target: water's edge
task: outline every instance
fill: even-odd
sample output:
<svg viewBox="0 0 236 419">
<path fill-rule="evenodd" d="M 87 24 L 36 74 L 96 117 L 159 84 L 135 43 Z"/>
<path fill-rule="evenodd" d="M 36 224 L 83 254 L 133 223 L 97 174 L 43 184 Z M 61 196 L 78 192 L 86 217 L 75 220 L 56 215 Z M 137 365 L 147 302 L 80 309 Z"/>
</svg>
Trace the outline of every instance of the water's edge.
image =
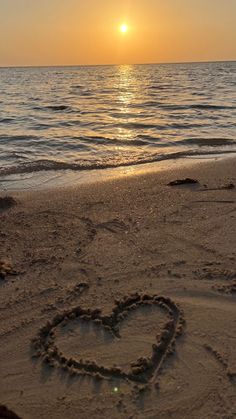
<svg viewBox="0 0 236 419">
<path fill-rule="evenodd" d="M 0 176 L 0 193 L 28 191 L 38 191 L 49 190 L 59 188 L 65 188 L 74 187 L 80 185 L 89 184 L 128 177 L 165 171 L 173 171 L 173 175 L 176 169 L 185 168 L 191 169 L 192 166 L 221 160 L 225 160 L 236 157 L 236 153 L 221 153 L 223 154 L 211 155 L 213 154 L 198 155 L 186 157 L 166 159 L 161 161 L 142 164 L 109 168 L 79 171 L 68 169 L 57 170 L 49 169 L 51 170 L 32 171 L 29 173 L 21 173 L 4 176 Z"/>
</svg>

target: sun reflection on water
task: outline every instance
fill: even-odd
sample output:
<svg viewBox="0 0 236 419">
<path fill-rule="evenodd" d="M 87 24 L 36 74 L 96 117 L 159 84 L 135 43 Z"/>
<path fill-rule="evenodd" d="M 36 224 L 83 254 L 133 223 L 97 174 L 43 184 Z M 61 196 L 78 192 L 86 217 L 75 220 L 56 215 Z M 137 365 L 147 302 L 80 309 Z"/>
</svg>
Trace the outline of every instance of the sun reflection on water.
<svg viewBox="0 0 236 419">
<path fill-rule="evenodd" d="M 118 81 L 116 86 L 115 86 L 118 93 L 117 98 L 118 106 L 120 117 L 119 121 L 121 126 L 123 124 L 125 125 L 130 122 L 134 122 L 133 117 L 132 119 L 131 112 L 132 108 L 131 107 L 132 103 L 134 103 L 136 96 L 137 82 L 135 73 L 134 69 L 132 65 L 123 65 L 118 67 Z M 118 133 L 119 139 L 125 139 L 127 140 L 132 139 L 135 135 L 134 130 L 127 127 L 120 126 L 118 129 Z"/>
</svg>

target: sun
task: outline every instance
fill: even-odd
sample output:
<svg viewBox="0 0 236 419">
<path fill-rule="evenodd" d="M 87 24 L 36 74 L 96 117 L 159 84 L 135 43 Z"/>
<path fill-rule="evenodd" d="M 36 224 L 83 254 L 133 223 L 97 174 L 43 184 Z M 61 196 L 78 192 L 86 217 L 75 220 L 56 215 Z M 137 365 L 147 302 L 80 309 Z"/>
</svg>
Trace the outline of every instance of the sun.
<svg viewBox="0 0 236 419">
<path fill-rule="evenodd" d="M 126 23 L 122 23 L 120 26 L 120 32 L 124 34 L 128 32 L 128 28 L 129 29 L 127 24 Z"/>
</svg>

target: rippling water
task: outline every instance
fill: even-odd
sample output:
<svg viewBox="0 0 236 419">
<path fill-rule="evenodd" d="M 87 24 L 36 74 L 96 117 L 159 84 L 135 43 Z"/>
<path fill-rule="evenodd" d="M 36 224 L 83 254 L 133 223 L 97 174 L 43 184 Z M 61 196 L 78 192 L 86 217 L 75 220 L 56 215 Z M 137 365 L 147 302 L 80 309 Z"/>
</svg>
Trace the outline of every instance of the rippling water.
<svg viewBox="0 0 236 419">
<path fill-rule="evenodd" d="M 79 170 L 123 166 L 187 156 L 236 152 L 236 62 L 220 63 L 119 66 L 36 68 L 12 68 L 0 69 L 0 175 L 29 172 L 40 170 L 55 170 L 68 169 Z"/>
</svg>

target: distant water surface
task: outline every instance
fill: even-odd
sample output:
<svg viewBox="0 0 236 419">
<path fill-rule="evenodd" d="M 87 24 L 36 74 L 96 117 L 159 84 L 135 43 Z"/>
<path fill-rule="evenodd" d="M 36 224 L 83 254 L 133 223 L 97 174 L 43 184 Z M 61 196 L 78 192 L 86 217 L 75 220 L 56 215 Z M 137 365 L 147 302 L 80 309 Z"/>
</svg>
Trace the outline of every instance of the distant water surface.
<svg viewBox="0 0 236 419">
<path fill-rule="evenodd" d="M 236 62 L 214 63 L 150 65 L 40 68 L 0 68 L 0 175 L 5 175 L 45 170 L 61 170 L 65 169 L 80 170 L 123 166 L 183 157 L 236 152 Z"/>
</svg>

